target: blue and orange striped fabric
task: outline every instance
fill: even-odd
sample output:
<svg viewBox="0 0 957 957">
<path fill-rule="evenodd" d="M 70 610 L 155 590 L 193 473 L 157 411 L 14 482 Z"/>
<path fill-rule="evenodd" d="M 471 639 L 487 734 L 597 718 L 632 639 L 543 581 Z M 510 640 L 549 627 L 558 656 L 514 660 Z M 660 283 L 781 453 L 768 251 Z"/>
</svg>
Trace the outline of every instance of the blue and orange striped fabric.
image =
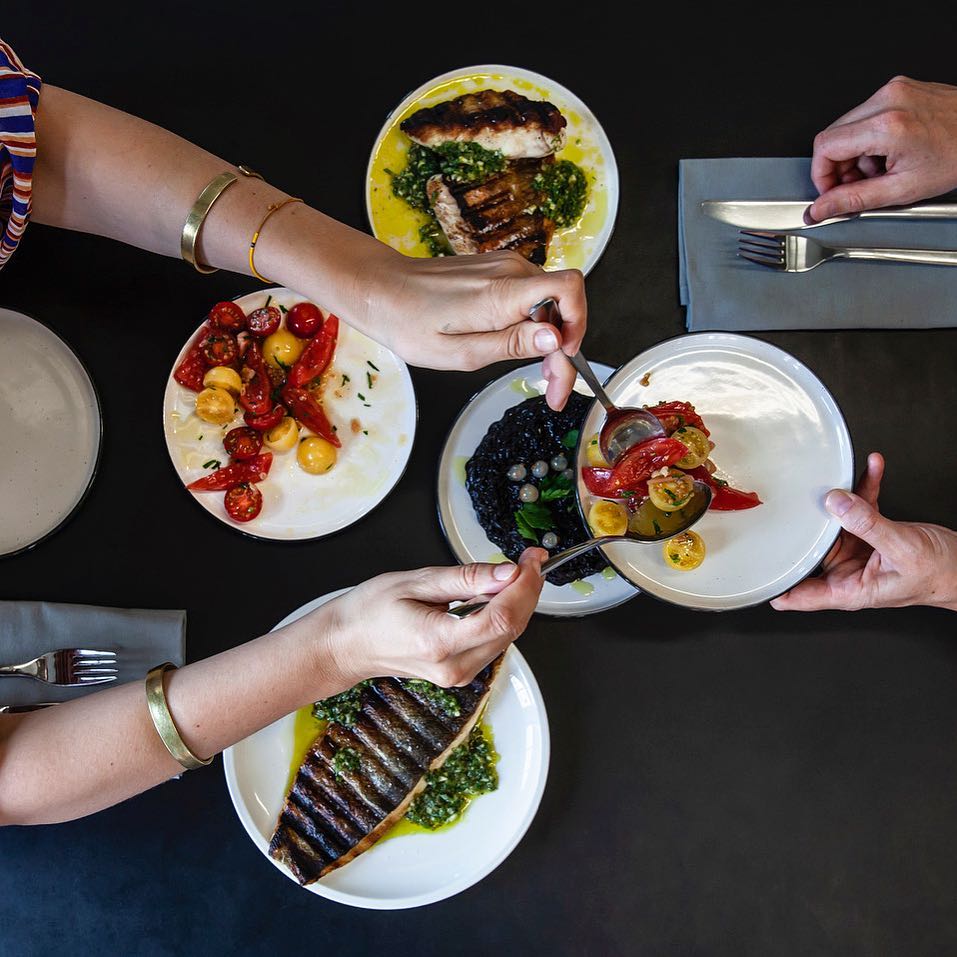
<svg viewBox="0 0 957 957">
<path fill-rule="evenodd" d="M 0 269 L 4 266 L 18 244 L 29 218 L 31 206 L 33 169 L 36 155 L 35 120 L 41 83 L 40 78 L 26 69 L 9 46 L 0 38 Z"/>
</svg>

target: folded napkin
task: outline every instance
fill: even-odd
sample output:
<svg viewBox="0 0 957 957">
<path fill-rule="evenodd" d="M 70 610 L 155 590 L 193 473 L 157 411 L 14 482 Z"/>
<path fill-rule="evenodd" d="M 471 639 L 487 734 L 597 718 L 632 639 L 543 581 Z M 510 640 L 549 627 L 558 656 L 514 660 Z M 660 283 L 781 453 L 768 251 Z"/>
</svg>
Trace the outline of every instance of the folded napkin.
<svg viewBox="0 0 957 957">
<path fill-rule="evenodd" d="M 29 678 L 0 675 L 0 705 L 19 705 L 50 701 L 68 701 L 84 694 L 113 687 L 132 680 L 142 680 L 151 667 L 166 661 L 181 665 L 185 659 L 186 612 L 179 610 L 155 610 L 125 609 L 40 602 L 0 601 L 0 664 L 21 664 L 51 650 L 75 648 L 117 652 L 118 675 L 114 682 L 84 687 L 58 687 Z"/>
<path fill-rule="evenodd" d="M 825 263 L 805 274 L 787 274 L 760 267 L 737 257 L 738 227 L 714 220 L 701 212 L 700 203 L 705 200 L 806 198 L 810 204 L 816 194 L 810 179 L 810 160 L 805 158 L 681 159 L 679 166 L 679 290 L 681 303 L 686 306 L 688 331 L 716 330 L 745 331 L 797 329 L 876 328 L 891 329 L 957 326 L 957 267 L 842 261 Z M 957 221 L 858 220 L 811 229 L 805 234 L 826 244 L 957 249 Z"/>
</svg>

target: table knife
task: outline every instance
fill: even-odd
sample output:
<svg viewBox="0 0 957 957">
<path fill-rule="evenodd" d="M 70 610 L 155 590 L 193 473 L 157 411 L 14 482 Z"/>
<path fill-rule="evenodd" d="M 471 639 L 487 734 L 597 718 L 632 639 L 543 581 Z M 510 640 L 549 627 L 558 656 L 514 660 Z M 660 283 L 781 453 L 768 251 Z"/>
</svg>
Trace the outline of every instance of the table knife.
<svg viewBox="0 0 957 957">
<path fill-rule="evenodd" d="M 889 207 L 865 211 L 861 213 L 835 217 L 816 223 L 805 223 L 804 215 L 811 202 L 807 200 L 729 200 L 723 201 L 709 200 L 701 203 L 702 211 L 714 219 L 742 228 L 765 230 L 795 230 L 866 218 L 921 220 L 946 220 L 957 219 L 957 203 L 927 203 L 901 207 Z"/>
<path fill-rule="evenodd" d="M 43 702 L 41 703 L 22 705 L 8 705 L 0 706 L 0 715 L 5 714 L 15 714 L 26 713 L 52 706 L 59 702 Z"/>
</svg>

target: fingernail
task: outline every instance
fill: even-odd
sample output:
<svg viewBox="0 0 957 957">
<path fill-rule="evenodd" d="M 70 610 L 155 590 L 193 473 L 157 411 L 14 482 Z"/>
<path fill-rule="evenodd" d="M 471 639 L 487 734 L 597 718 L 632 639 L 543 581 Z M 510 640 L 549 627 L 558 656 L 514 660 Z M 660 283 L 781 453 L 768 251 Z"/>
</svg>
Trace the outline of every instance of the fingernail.
<svg viewBox="0 0 957 957">
<path fill-rule="evenodd" d="M 547 329 L 541 329 L 536 331 L 533 341 L 536 348 L 543 353 L 549 353 L 555 351 L 558 347 L 558 342 L 554 332 Z"/>
<path fill-rule="evenodd" d="M 833 490 L 826 495 L 825 506 L 829 512 L 838 517 L 843 516 L 851 507 L 853 503 L 852 497 L 846 492 L 842 490 Z"/>
<path fill-rule="evenodd" d="M 510 562 L 503 562 L 495 565 L 493 572 L 493 576 L 496 580 L 503 581 L 510 580 L 514 575 L 518 567 Z"/>
<path fill-rule="evenodd" d="M 812 225 L 817 222 L 813 216 L 811 211 L 813 206 L 810 206 L 804 211 L 803 218 L 805 225 Z"/>
</svg>

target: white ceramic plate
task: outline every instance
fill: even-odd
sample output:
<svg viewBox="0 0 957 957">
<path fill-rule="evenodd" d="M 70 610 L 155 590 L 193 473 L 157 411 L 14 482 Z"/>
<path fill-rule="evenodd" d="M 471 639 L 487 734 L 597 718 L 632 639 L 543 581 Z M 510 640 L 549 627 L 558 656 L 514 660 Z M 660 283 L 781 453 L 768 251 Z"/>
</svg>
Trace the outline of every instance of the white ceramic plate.
<svg viewBox="0 0 957 957">
<path fill-rule="evenodd" d="M 332 368 L 350 379 L 333 397 L 326 388 L 324 407 L 343 444 L 335 466 L 327 475 L 309 475 L 298 466 L 295 449 L 274 455 L 271 471 L 259 488 L 263 496 L 263 508 L 257 519 L 241 524 L 234 522 L 225 512 L 223 492 L 191 493 L 200 505 L 225 524 L 256 537 L 275 540 L 307 540 L 321 537 L 350 526 L 382 502 L 401 478 L 411 453 L 417 418 L 416 399 L 407 366 L 389 350 L 342 322 Z M 221 439 L 229 429 L 244 424 L 240 413 L 224 428 L 200 421 L 195 414 L 195 393 L 175 382 L 171 372 L 164 395 L 163 422 L 167 446 L 175 470 L 185 485 L 208 472 L 202 465 L 212 460 L 228 461 Z M 272 296 L 272 304 L 290 307 L 304 298 L 288 289 L 274 288 L 245 295 L 235 300 L 247 314 Z M 193 339 L 194 330 L 171 368 L 180 365 Z M 376 376 L 373 388 L 368 388 L 367 372 Z M 356 433 L 350 425 L 354 418 L 361 424 Z"/>
<path fill-rule="evenodd" d="M 415 256 L 428 256 L 428 251 L 418 238 L 418 229 L 428 218 L 392 195 L 389 171 L 398 172 L 405 167 L 409 140 L 398 125 L 417 110 L 481 89 L 512 90 L 531 99 L 544 99 L 554 104 L 567 119 L 566 146 L 556 155 L 560 159 L 569 159 L 581 166 L 591 176 L 588 203 L 578 223 L 570 228 L 557 230 L 549 247 L 546 269 L 579 268 L 587 275 L 600 258 L 613 232 L 619 198 L 618 170 L 611 144 L 596 117 L 576 95 L 558 83 L 542 75 L 522 68 L 492 64 L 466 67 L 450 71 L 428 81 L 406 96 L 389 115 L 375 141 L 367 168 L 366 205 L 368 218 L 376 237 L 404 253 Z"/>
<path fill-rule="evenodd" d="M 504 561 L 504 556 L 488 538 L 476 516 L 465 483 L 465 465 L 493 423 L 499 420 L 508 409 L 534 395 L 544 394 L 545 384 L 541 363 L 537 362 L 510 372 L 490 384 L 469 401 L 454 424 L 447 438 L 439 463 L 437 485 L 437 505 L 440 524 L 453 554 L 460 563 Z M 609 569 L 581 581 L 559 586 L 546 582 L 536 611 L 555 616 L 580 616 L 596 613 L 616 606 L 638 594 L 638 590 Z M 600 381 L 611 374 L 611 368 L 594 362 L 592 366 Z M 576 391 L 589 396 L 593 395 L 580 377 L 575 384 Z"/>
<path fill-rule="evenodd" d="M 498 754 L 499 789 L 474 800 L 459 823 L 435 834 L 407 834 L 380 842 L 351 863 L 305 888 L 313 893 L 344 904 L 376 910 L 404 909 L 441 901 L 471 887 L 497 867 L 518 844 L 536 814 L 545 786 L 549 760 L 549 733 L 543 698 L 533 674 L 520 652 L 513 646 L 509 650 L 494 684 L 486 715 Z M 283 802 L 292 759 L 294 714 L 288 716 L 224 751 L 224 772 L 234 807 L 248 835 L 265 856 Z M 276 630 L 343 593 L 346 588 L 308 603 L 278 624 Z M 295 879 L 284 864 L 268 859 L 295 883 Z"/>
<path fill-rule="evenodd" d="M 0 523 L 0 557 L 10 555 L 35 545 L 62 525 L 81 504 L 94 479 L 102 436 L 102 419 L 98 398 L 87 371 L 68 345 L 46 326 L 26 315 L 0 308 L 0 455 L 0 502 L 3 508 Z"/>
<path fill-rule="evenodd" d="M 824 509 L 823 499 L 830 488 L 853 486 L 853 448 L 843 415 L 827 389 L 809 369 L 783 350 L 757 339 L 734 334 L 706 333 L 683 336 L 658 344 L 627 363 L 605 384 L 608 395 L 619 406 L 637 406 L 675 400 L 691 401 L 709 429 L 716 447 L 711 455 L 720 476 L 741 489 L 758 492 L 763 505 L 743 512 L 708 512 L 694 528 L 705 539 L 706 559 L 692 572 L 666 566 L 661 545 L 615 544 L 602 549 L 618 570 L 642 590 L 673 603 L 704 610 L 728 610 L 761 603 L 781 594 L 813 571 L 831 547 L 841 527 Z M 581 436 L 586 438 L 599 431 L 604 415 L 596 403 L 586 417 Z M 586 443 L 579 448 L 579 502 L 591 501 L 580 472 Z M 640 383 L 646 373 L 651 377 L 647 387 Z"/>
</svg>

